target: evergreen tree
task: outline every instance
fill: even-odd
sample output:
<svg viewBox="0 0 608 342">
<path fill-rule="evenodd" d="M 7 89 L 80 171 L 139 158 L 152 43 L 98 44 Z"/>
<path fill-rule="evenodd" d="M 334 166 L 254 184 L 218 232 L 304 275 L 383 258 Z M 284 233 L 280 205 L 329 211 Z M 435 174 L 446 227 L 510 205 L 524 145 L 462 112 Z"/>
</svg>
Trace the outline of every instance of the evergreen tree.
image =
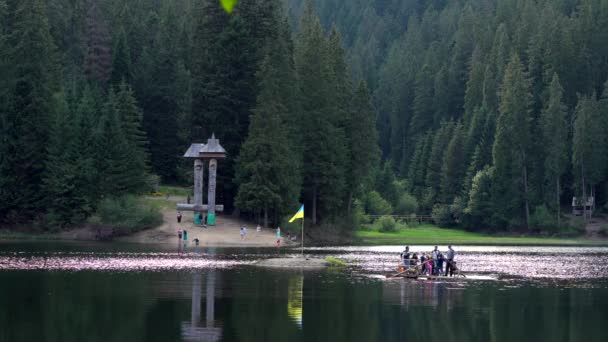
<svg viewBox="0 0 608 342">
<path fill-rule="evenodd" d="M 543 138 L 545 179 L 548 184 L 554 183 L 556 187 L 555 197 L 556 203 L 557 218 L 558 226 L 560 221 L 560 196 L 561 192 L 560 179 L 564 172 L 567 165 L 567 140 L 568 136 L 567 109 L 562 101 L 563 93 L 557 74 L 553 74 L 553 79 L 549 87 L 549 99 L 547 104 L 541 115 Z"/>
<path fill-rule="evenodd" d="M 3 210 L 9 221 L 25 221 L 30 220 L 39 213 L 45 195 L 42 183 L 47 152 L 39 146 L 48 139 L 49 115 L 53 106 L 52 96 L 57 79 L 54 56 L 55 49 L 51 38 L 43 0 L 11 2 L 8 11 L 8 51 L 4 50 L 8 59 L 12 64 L 8 84 L 5 112 L 3 116 L 4 142 L 2 167 L 6 170 L 11 170 L 11 176 L 4 178 L 4 193 L 9 195 L 8 202 Z"/>
<path fill-rule="evenodd" d="M 284 49 L 279 53 L 270 53 L 265 59 L 258 73 L 260 90 L 257 103 L 251 120 L 248 138 L 244 142 L 240 155 L 237 161 L 237 180 L 239 188 L 236 198 L 236 203 L 239 208 L 252 212 L 259 213 L 263 210 L 264 216 L 264 226 L 268 227 L 268 213 L 273 212 L 282 215 L 293 208 L 296 203 L 300 187 L 298 172 L 298 164 L 299 156 L 294 154 L 290 143 L 288 127 L 286 123 L 289 117 L 285 103 L 287 99 L 283 97 L 283 89 L 280 88 L 282 73 L 280 60 L 288 58 Z"/>
<path fill-rule="evenodd" d="M 98 0 L 87 0 L 86 31 L 86 47 L 87 49 L 84 61 L 84 69 L 89 78 L 101 85 L 105 84 L 109 78 L 112 66 L 112 58 L 110 44 L 111 41 L 107 26 L 103 17 Z"/>
<path fill-rule="evenodd" d="M 122 82 L 132 83 L 132 75 L 131 58 L 128 44 L 126 34 L 123 28 L 121 28 L 116 39 L 116 43 L 114 45 L 112 63 L 112 67 L 110 77 L 110 84 L 114 85 L 118 85 Z"/>
<path fill-rule="evenodd" d="M 459 122 L 454 129 L 453 133 L 443 157 L 441 176 L 440 191 L 441 195 L 440 197 L 443 203 L 450 204 L 454 199 L 454 198 L 459 196 L 462 189 L 462 179 L 464 175 L 465 162 L 464 147 L 465 138 L 463 125 Z"/>
<path fill-rule="evenodd" d="M 10 207 L 10 194 L 8 191 L 8 186 L 11 182 L 12 173 L 8 156 L 9 150 L 9 143 L 8 139 L 9 135 L 8 128 L 8 102 L 10 91 L 9 72 L 9 66 L 5 58 L 0 58 L 0 75 L 4 75 L 0 79 L 0 223 L 4 220 Z M 5 0 L 0 0 L 0 51 L 5 51 L 8 49 L 7 42 L 6 21 L 8 8 Z"/>
<path fill-rule="evenodd" d="M 481 50 L 478 46 L 474 51 L 469 64 L 469 73 L 466 90 L 464 98 L 465 122 L 468 122 L 473 114 L 476 108 L 482 105 L 484 80 L 486 67 L 483 63 Z"/>
<path fill-rule="evenodd" d="M 298 44 L 296 50 L 296 64 L 298 73 L 302 107 L 301 132 L 303 136 L 302 140 L 304 144 L 303 157 L 305 161 L 303 170 L 305 194 L 305 198 L 312 203 L 312 223 L 316 224 L 319 218 L 329 219 L 336 215 L 342 205 L 343 193 L 345 183 L 344 172 L 344 161 L 346 142 L 343 130 L 336 124 L 334 95 L 331 91 L 331 67 L 327 62 L 327 43 L 322 29 L 310 0 L 302 19 Z"/>
<path fill-rule="evenodd" d="M 576 108 L 573 135 L 573 148 L 572 161 L 574 173 L 579 181 L 578 185 L 579 189 L 582 193 L 583 201 L 587 200 L 587 194 L 594 196 L 594 186 L 598 184 L 606 175 L 607 156 L 606 145 L 606 135 L 604 129 L 604 120 L 594 93 L 592 96 L 581 98 Z"/>
<path fill-rule="evenodd" d="M 131 89 L 124 82 L 121 83 L 114 99 L 109 99 L 107 106 L 110 111 L 114 110 L 121 123 L 121 131 L 127 141 L 125 148 L 126 153 L 129 157 L 126 164 L 127 171 L 124 176 L 129 178 L 127 189 L 130 192 L 141 192 L 146 186 L 146 175 L 148 158 L 146 149 L 147 147 L 147 138 L 141 128 L 142 124 L 142 114 L 137 104 Z"/>
<path fill-rule="evenodd" d="M 97 167 L 99 174 L 96 192 L 102 197 L 109 196 L 120 196 L 131 192 L 134 186 L 141 184 L 141 170 L 131 168 L 133 160 L 136 158 L 132 144 L 126 136 L 124 129 L 124 124 L 117 109 L 117 103 L 116 96 L 112 90 L 110 90 L 107 101 L 104 106 L 102 114 L 99 120 L 98 126 L 94 133 L 94 144 L 97 151 L 95 163 Z"/>
<path fill-rule="evenodd" d="M 433 132 L 429 130 L 424 136 L 423 138 L 418 140 L 416 148 L 416 151 L 412 157 L 412 161 L 409 165 L 408 178 L 411 188 L 411 192 L 418 197 L 421 197 L 425 184 L 428 160 L 429 159 L 434 138 Z"/>
<path fill-rule="evenodd" d="M 150 161 L 152 170 L 166 182 L 175 182 L 178 178 L 179 156 L 186 150 L 190 143 L 191 113 L 190 75 L 178 55 L 177 40 L 178 36 L 177 15 L 174 5 L 170 4 L 161 12 L 160 27 L 151 48 L 144 52 L 152 51 L 146 73 L 147 81 L 144 90 L 142 105 L 144 113 L 143 125 L 149 138 Z"/>
<path fill-rule="evenodd" d="M 469 216 L 471 228 L 472 227 L 476 228 L 489 226 L 493 224 L 491 220 L 494 214 L 494 206 L 492 205 L 494 189 L 492 189 L 493 181 L 493 169 L 487 167 L 482 170 L 477 172 L 475 176 L 473 177 L 469 199 L 465 213 Z"/>
<path fill-rule="evenodd" d="M 417 73 L 414 91 L 415 95 L 412 106 L 413 110 L 413 114 L 409 128 L 409 135 L 410 139 L 417 137 L 423 132 L 432 126 L 433 118 L 433 93 L 434 85 L 432 76 L 429 65 L 424 65 L 418 74 Z"/>
<path fill-rule="evenodd" d="M 51 125 L 49 141 L 47 152 L 48 156 L 44 181 L 44 186 L 47 197 L 47 223 L 61 227 L 82 222 L 91 210 L 90 204 L 86 193 L 87 189 L 84 179 L 86 175 L 81 167 L 82 147 L 80 139 L 80 121 L 71 111 L 62 92 L 55 97 L 55 106 L 54 121 Z"/>
<path fill-rule="evenodd" d="M 367 87 L 365 83 L 361 80 L 353 98 L 353 111 L 351 116 L 349 117 L 350 121 L 347 127 L 350 157 L 346 176 L 349 191 L 348 204 L 348 212 L 350 213 L 353 200 L 356 196 L 360 195 L 364 184 L 370 175 L 370 171 L 376 166 L 379 160 L 378 136 L 375 125 L 375 114 Z"/>
<path fill-rule="evenodd" d="M 454 125 L 453 121 L 444 121 L 435 134 L 430 152 L 429 158 L 426 165 L 426 179 L 425 183 L 428 192 L 429 200 L 434 203 L 439 194 L 442 176 L 442 168 L 445 152 L 448 146 L 453 131 Z"/>
<path fill-rule="evenodd" d="M 77 164 L 79 179 L 83 183 L 79 185 L 83 193 L 86 197 L 85 202 L 90 206 L 92 211 L 101 195 L 98 191 L 97 185 L 101 177 L 96 166 L 96 156 L 99 152 L 96 148 L 96 133 L 98 121 L 101 113 L 100 109 L 103 105 L 101 95 L 86 84 L 74 109 L 75 119 L 78 123 L 78 145 L 81 152 Z"/>
<path fill-rule="evenodd" d="M 449 106 L 449 93 L 450 91 L 448 83 L 448 73 L 446 67 L 444 66 L 435 74 L 434 83 L 434 89 L 433 93 L 434 97 L 433 102 L 434 112 L 433 123 L 433 127 L 436 127 L 442 120 L 446 120 L 450 117 Z"/>
<path fill-rule="evenodd" d="M 529 114 L 530 98 L 529 83 L 518 55 L 514 54 L 507 67 L 501 89 L 500 104 L 500 115 L 498 119 L 495 139 L 493 147 L 494 175 L 494 182 L 493 186 L 496 221 L 501 225 L 510 224 L 523 209 L 525 226 L 529 228 L 528 169 L 529 158 L 527 154 L 530 141 L 530 118 Z"/>
</svg>

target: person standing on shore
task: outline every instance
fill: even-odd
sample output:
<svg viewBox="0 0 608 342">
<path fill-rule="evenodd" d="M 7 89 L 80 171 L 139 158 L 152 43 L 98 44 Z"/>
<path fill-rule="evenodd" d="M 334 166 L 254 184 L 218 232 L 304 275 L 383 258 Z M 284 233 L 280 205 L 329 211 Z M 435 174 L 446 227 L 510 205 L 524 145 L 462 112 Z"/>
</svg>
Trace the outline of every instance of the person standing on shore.
<svg viewBox="0 0 608 342">
<path fill-rule="evenodd" d="M 280 246 L 281 236 L 281 228 L 279 227 L 278 226 L 276 232 L 277 242 L 277 246 Z"/>
<path fill-rule="evenodd" d="M 456 254 L 451 245 L 448 245 L 448 250 L 446 255 L 446 259 L 447 263 L 445 272 L 444 276 L 448 276 L 448 272 L 450 276 L 453 276 L 454 269 L 454 265 L 453 265 L 455 254 Z"/>
<path fill-rule="evenodd" d="M 187 234 L 188 234 L 186 230 L 184 230 L 183 233 L 183 239 L 185 245 L 187 242 Z"/>
<path fill-rule="evenodd" d="M 177 222 L 180 223 L 181 223 L 182 215 L 182 213 L 178 211 L 177 216 Z"/>
<path fill-rule="evenodd" d="M 183 232 L 181 228 L 179 228 L 177 232 L 178 236 L 178 241 L 182 239 L 182 236 Z"/>
</svg>

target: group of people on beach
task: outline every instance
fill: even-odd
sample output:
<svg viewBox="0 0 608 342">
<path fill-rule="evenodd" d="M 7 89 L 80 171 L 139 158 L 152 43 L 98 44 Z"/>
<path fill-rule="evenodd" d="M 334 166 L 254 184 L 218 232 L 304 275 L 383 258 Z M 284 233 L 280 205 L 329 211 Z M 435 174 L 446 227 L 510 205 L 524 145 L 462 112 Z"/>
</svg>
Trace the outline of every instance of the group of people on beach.
<svg viewBox="0 0 608 342">
<path fill-rule="evenodd" d="M 450 244 L 445 255 L 435 246 L 433 250 L 429 253 L 422 252 L 420 253 L 410 252 L 409 246 L 405 247 L 404 251 L 400 253 L 400 257 L 402 260 L 404 269 L 409 270 L 413 268 L 417 270 L 420 269 L 420 274 L 436 276 L 440 275 L 451 276 L 457 271 L 456 261 L 454 260 L 456 253 Z M 444 269 L 444 263 L 445 265 L 445 272 Z"/>
<path fill-rule="evenodd" d="M 181 241 L 183 238 L 183 242 L 185 246 L 186 245 L 188 241 L 188 234 L 187 230 L 179 228 L 177 232 L 178 237 L 178 241 Z M 199 245 L 200 241 L 197 237 L 193 241 L 197 247 Z"/>
</svg>

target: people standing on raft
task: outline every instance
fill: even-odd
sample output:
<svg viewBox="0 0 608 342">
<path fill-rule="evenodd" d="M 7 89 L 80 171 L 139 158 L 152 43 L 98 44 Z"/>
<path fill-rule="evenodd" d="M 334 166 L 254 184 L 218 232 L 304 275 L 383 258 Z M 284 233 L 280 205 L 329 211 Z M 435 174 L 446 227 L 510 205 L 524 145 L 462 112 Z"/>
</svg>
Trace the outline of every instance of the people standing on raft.
<svg viewBox="0 0 608 342">
<path fill-rule="evenodd" d="M 411 255 L 409 251 L 409 246 L 406 246 L 403 252 L 400 253 L 400 256 L 403 262 L 403 265 L 407 268 L 409 268 L 411 264 Z"/>
<path fill-rule="evenodd" d="M 437 269 L 436 271 L 437 275 L 442 275 L 444 271 L 443 272 L 444 257 L 442 253 L 440 252 L 439 252 L 437 260 Z"/>
<path fill-rule="evenodd" d="M 406 246 L 404 250 L 400 253 L 400 257 L 404 266 L 407 268 L 416 266 L 420 266 L 420 274 L 438 276 L 442 275 L 447 276 L 452 276 L 458 272 L 455 259 L 456 253 L 450 244 L 445 256 L 436 246 L 430 254 L 426 253 L 421 253 L 419 258 L 417 253 L 413 253 L 409 251 L 409 246 Z M 444 272 L 444 263 L 446 267 Z M 419 259 L 421 263 L 417 263 Z"/>
<path fill-rule="evenodd" d="M 452 277 L 455 270 L 455 263 L 454 259 L 455 255 L 456 254 L 451 245 L 448 246 L 448 251 L 446 255 L 446 259 L 447 263 L 445 272 L 444 276 L 448 276 L 448 274 Z"/>
<path fill-rule="evenodd" d="M 437 263 L 438 257 L 440 253 L 437 246 L 436 245 L 431 253 L 431 257 L 433 265 L 433 270 L 432 275 L 437 275 Z"/>
</svg>

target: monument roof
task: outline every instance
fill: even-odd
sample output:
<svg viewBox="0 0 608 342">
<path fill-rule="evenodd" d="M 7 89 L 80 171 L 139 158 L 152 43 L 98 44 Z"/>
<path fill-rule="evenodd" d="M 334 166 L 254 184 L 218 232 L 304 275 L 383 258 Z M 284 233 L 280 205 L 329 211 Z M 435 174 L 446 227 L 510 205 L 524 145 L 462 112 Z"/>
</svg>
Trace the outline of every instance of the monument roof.
<svg viewBox="0 0 608 342">
<path fill-rule="evenodd" d="M 206 158 L 204 157 L 222 158 L 226 156 L 226 150 L 220 145 L 219 140 L 215 138 L 214 133 L 211 138 L 207 140 L 207 144 L 201 143 L 193 143 L 188 149 L 184 155 L 184 157 L 189 158 Z"/>
<path fill-rule="evenodd" d="M 201 143 L 193 143 L 188 149 L 184 155 L 184 157 L 189 158 L 199 158 L 200 156 L 200 152 L 205 146 L 205 144 Z"/>
<path fill-rule="evenodd" d="M 202 148 L 200 152 L 203 153 L 211 153 L 215 154 L 217 153 L 221 154 L 225 154 L 226 152 L 224 148 L 220 145 L 219 140 L 215 138 L 214 133 L 211 138 L 207 140 L 207 144 Z"/>
</svg>

